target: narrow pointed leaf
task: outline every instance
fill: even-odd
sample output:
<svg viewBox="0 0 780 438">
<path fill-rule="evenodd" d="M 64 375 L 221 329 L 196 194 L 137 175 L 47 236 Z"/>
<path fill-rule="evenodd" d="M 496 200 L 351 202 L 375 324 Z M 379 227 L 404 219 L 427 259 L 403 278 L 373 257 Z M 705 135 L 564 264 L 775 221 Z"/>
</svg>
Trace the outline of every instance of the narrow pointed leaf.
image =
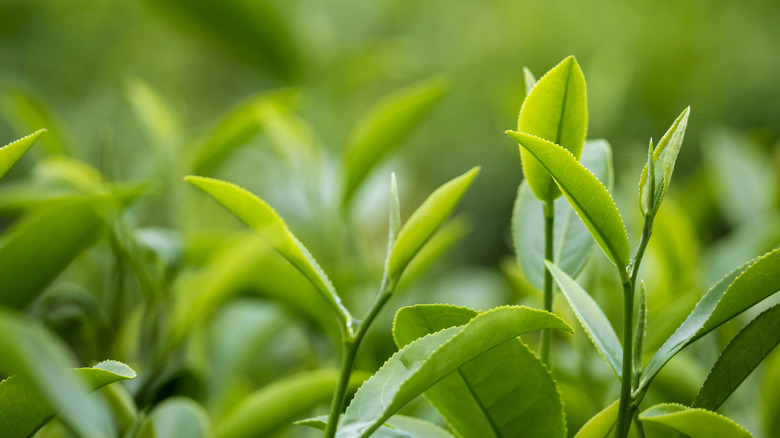
<svg viewBox="0 0 780 438">
<path fill-rule="evenodd" d="M 780 270 L 776 268 L 780 265 L 780 249 L 776 249 L 734 270 L 709 290 L 700 300 L 683 323 L 661 347 L 652 358 L 643 372 L 640 382 L 639 389 L 645 387 L 663 366 L 678 352 L 683 348 L 774 293 L 780 290 Z"/>
<path fill-rule="evenodd" d="M 581 286 L 554 264 L 546 261 L 546 266 L 558 283 L 563 293 L 589 337 L 601 355 L 620 380 L 622 372 L 622 349 L 619 339 L 608 319 L 595 301 Z"/>
<path fill-rule="evenodd" d="M 634 330 L 633 349 L 633 359 L 632 368 L 634 376 L 634 384 L 638 385 L 638 376 L 642 369 L 643 347 L 646 330 L 646 315 L 647 311 L 646 294 L 644 282 L 641 282 L 640 293 L 640 299 L 636 325 Z"/>
<path fill-rule="evenodd" d="M 154 146 L 171 149 L 177 146 L 182 129 L 177 115 L 162 95 L 148 83 L 138 78 L 131 78 L 125 85 L 125 95 L 134 108 L 136 114 L 144 126 Z"/>
<path fill-rule="evenodd" d="M 1 100 L 0 108 L 17 132 L 30 132 L 45 129 L 49 131 L 46 136 L 40 140 L 40 152 L 44 152 L 49 155 L 63 154 L 73 150 L 72 145 L 67 134 L 67 127 L 47 103 L 32 94 L 15 89 L 5 89 L 3 94 L 5 98 Z"/>
<path fill-rule="evenodd" d="M 682 145 L 690 111 L 690 106 L 681 113 L 661 139 L 656 146 L 653 155 L 655 171 L 655 192 L 652 194 L 653 198 L 658 198 L 657 204 L 661 202 L 669 186 L 677 157 Z M 645 165 L 640 177 L 639 190 L 639 197 L 641 203 L 648 197 L 646 183 L 648 179 L 648 165 Z"/>
<path fill-rule="evenodd" d="M 748 438 L 753 437 L 749 432 L 728 418 L 704 409 L 696 409 L 677 404 L 660 404 L 647 409 L 639 415 L 639 419 L 644 422 L 652 422 L 662 424 L 694 438 Z"/>
<path fill-rule="evenodd" d="M 693 402 L 692 407 L 716 411 L 759 364 L 780 342 L 780 305 L 776 305 L 763 312 L 742 329 L 731 341 L 718 358 Z"/>
<path fill-rule="evenodd" d="M 517 259 L 528 281 L 539 290 L 543 289 L 545 262 L 544 234 L 540 232 L 544 227 L 544 204 L 532 194 L 525 179 L 520 185 L 514 207 L 512 221 L 513 240 Z M 554 251 L 553 262 L 571 277 L 576 278 L 587 262 L 595 244 L 587 229 L 565 198 L 557 198 L 555 202 L 554 237 Z M 612 150 L 605 140 L 590 140 L 585 143 L 580 162 L 600 180 L 605 182 L 607 189 L 611 190 L 613 178 L 612 159 Z"/>
<path fill-rule="evenodd" d="M 608 438 L 612 432 L 617 419 L 619 404 L 619 400 L 617 400 L 598 413 L 584 424 L 574 437 L 575 438 Z"/>
<path fill-rule="evenodd" d="M 572 330 L 569 326 L 559 318 L 547 312 L 521 307 L 500 307 L 478 315 L 462 327 L 451 327 L 412 342 L 390 358 L 358 391 L 341 419 L 337 433 L 337 437 L 367 437 L 402 407 L 436 383 L 476 357 L 526 332 L 546 328 Z"/>
<path fill-rule="evenodd" d="M 370 436 L 373 438 L 455 438 L 452 434 L 434 424 L 424 420 L 412 417 L 401 415 L 395 415 L 391 417 L 379 428 Z M 296 422 L 293 424 L 311 427 L 316 429 L 323 430 L 326 428 L 328 416 L 320 416 Z"/>
<path fill-rule="evenodd" d="M 264 201 L 248 191 L 234 184 L 216 179 L 196 176 L 189 176 L 184 179 L 208 194 L 253 230 L 267 243 L 305 276 L 324 296 L 345 325 L 351 320 L 349 313 L 342 304 L 335 289 L 326 275 L 309 252 L 296 238 L 276 211 Z"/>
<path fill-rule="evenodd" d="M 343 204 L 347 206 L 361 183 L 380 160 L 403 142 L 447 93 L 448 83 L 440 78 L 434 78 L 410 86 L 390 94 L 375 105 L 358 124 L 352 133 L 345 150 L 343 166 L 346 177 L 343 190 Z"/>
<path fill-rule="evenodd" d="M 518 120 L 518 131 L 533 135 L 562 146 L 578 158 L 582 151 L 587 129 L 587 108 L 585 79 L 578 64 L 573 56 L 569 56 L 543 76 L 530 91 L 521 108 Z M 522 163 L 524 174 L 535 196 L 544 202 L 557 198 L 561 194 L 543 166 L 537 161 L 538 157 L 521 148 Z"/>
<path fill-rule="evenodd" d="M 8 171 L 32 146 L 41 135 L 47 130 L 41 129 L 29 135 L 4 146 L 0 150 L 0 180 Z"/>
<path fill-rule="evenodd" d="M 524 81 L 526 97 L 529 94 L 536 84 L 537 82 L 532 72 L 526 67 L 523 68 L 524 76 Z"/>
<path fill-rule="evenodd" d="M 561 397 L 549 371 L 537 356 L 533 353 L 518 339 L 513 339 L 477 357 L 437 383 L 425 392 L 425 396 L 460 437 L 546 437 L 565 436 L 565 420 Z M 400 348 L 431 333 L 447 328 L 466 324 L 480 313 L 475 310 L 448 305 L 416 305 L 403 308 L 396 313 L 393 332 L 396 344 Z"/>
<path fill-rule="evenodd" d="M 388 260 L 387 272 L 392 282 L 397 282 L 406 267 L 425 244 L 453 211 L 473 182 L 479 171 L 479 167 L 475 167 L 464 174 L 446 183 L 433 192 L 412 215 L 400 230 L 392 249 L 392 253 Z"/>
<path fill-rule="evenodd" d="M 402 225 L 400 213 L 400 204 L 395 173 L 391 173 L 391 188 L 390 192 L 389 215 L 388 226 L 389 230 L 388 237 L 388 241 L 387 262 L 392 254 L 392 249 L 399 233 Z"/>
<path fill-rule="evenodd" d="M 517 141 L 523 149 L 529 151 L 550 174 L 558 185 L 593 237 L 604 252 L 619 268 L 625 270 L 629 260 L 629 246 L 624 224 L 614 201 L 604 185 L 567 150 L 541 138 L 528 134 L 509 131 L 507 133 Z"/>
</svg>

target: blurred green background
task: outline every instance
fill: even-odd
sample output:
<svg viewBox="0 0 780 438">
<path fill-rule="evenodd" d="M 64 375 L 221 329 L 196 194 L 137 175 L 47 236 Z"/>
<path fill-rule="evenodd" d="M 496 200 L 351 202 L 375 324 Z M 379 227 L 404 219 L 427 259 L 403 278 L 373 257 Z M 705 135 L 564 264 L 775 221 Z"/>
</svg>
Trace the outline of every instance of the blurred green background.
<svg viewBox="0 0 780 438">
<path fill-rule="evenodd" d="M 641 4 L 615 1 L 561 2 L 446 0 L 411 1 L 285 0 L 147 0 L 0 0 L 0 140 L 5 143 L 43 127 L 49 131 L 3 182 L 0 198 L 0 225 L 8 227 L 27 210 L 19 207 L 17 188 L 51 176 L 40 164 L 60 155 L 75 158 L 102 172 L 110 182 L 149 180 L 155 189 L 124 215 L 131 233 L 155 255 L 148 268 L 161 290 L 179 289 L 240 226 L 214 203 L 186 187 L 180 178 L 195 171 L 239 183 L 273 204 L 327 270 L 358 315 L 369 305 L 381 265 L 386 228 L 387 180 L 391 170 L 398 175 L 404 218 L 437 186 L 477 164 L 484 170 L 458 210 L 466 212 L 452 240 L 471 232 L 391 307 L 407 302 L 444 301 L 484 308 L 505 303 L 541 304 L 512 259 L 511 210 L 522 174 L 517 144 L 503 133 L 514 128 L 524 93 L 523 66 L 539 77 L 568 55 L 576 55 L 587 80 L 590 138 L 605 138 L 613 145 L 617 202 L 634 240 L 639 233 L 636 187 L 649 138 L 659 139 L 681 110 L 690 104 L 692 112 L 671 190 L 659 216 L 644 273 L 650 295 L 648 349 L 657 348 L 710 285 L 734 267 L 780 244 L 780 2 L 766 0 L 727 2 L 665 0 Z M 345 214 L 338 213 L 339 162 L 357 124 L 388 93 L 430 78 L 447 83 L 447 94 L 369 176 Z M 271 327 L 296 342 L 277 342 L 251 361 L 252 379 L 228 396 L 216 390 L 224 381 L 192 384 L 189 373 L 205 360 L 189 357 L 159 382 L 151 399 L 187 393 L 220 413 L 250 390 L 295 370 L 336 364 L 332 343 L 296 326 L 289 327 L 272 318 L 256 327 L 258 333 Z M 572 432 L 615 394 L 607 370 L 584 337 L 563 353 L 588 366 L 562 366 L 559 372 Z M 241 131 L 217 163 L 204 151 L 229 110 L 259 96 L 278 98 L 282 125 Z M 111 279 L 112 264 L 104 260 L 110 246 L 104 239 L 49 289 L 84 288 L 100 298 L 112 280 L 143 290 L 128 278 Z M 696 355 L 709 361 L 728 335 L 672 363 L 680 372 L 659 378 L 657 399 L 684 402 L 695 393 L 697 383 L 709 366 L 697 363 Z M 731 414 L 759 435 L 778 430 L 779 397 L 765 394 L 764 408 L 755 412 L 736 403 Z M 600 253 L 583 278 L 616 325 L 621 312 Z M 387 309 L 357 367 L 373 371 L 394 349 L 389 337 L 391 309 Z M 243 312 L 251 320 L 269 309 L 235 299 L 219 311 L 215 332 L 231 333 L 230 316 Z M 82 338 L 67 340 L 83 362 L 103 358 Z M 750 403 L 760 391 L 758 379 L 736 399 Z M 580 372 L 593 374 L 592 391 L 576 387 Z M 780 382 L 780 357 L 775 353 L 768 375 Z M 137 365 L 145 356 L 111 350 Z M 128 309 L 143 299 L 138 291 L 125 300 Z M 117 325 L 129 319 L 130 311 L 118 311 Z M 261 358 L 278 360 L 272 367 Z"/>
</svg>

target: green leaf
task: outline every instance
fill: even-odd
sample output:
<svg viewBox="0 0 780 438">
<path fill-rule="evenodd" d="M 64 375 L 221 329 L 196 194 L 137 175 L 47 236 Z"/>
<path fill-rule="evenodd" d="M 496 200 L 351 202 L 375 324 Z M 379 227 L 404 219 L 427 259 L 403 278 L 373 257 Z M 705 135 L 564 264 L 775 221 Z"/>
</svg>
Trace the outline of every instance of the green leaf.
<svg viewBox="0 0 780 438">
<path fill-rule="evenodd" d="M 241 401 L 217 423 L 214 437 L 219 438 L 235 438 L 269 436 L 280 428 L 290 424 L 292 420 L 306 414 L 319 404 L 330 400 L 337 384 L 339 372 L 335 370 L 318 370 L 298 373 L 276 381 L 256 391 Z M 349 384 L 349 392 L 355 391 L 368 376 L 366 372 L 353 372 Z"/>
<path fill-rule="evenodd" d="M 545 250 L 544 235 L 539 231 L 544 229 L 544 203 L 538 200 L 531 192 L 527 180 L 522 180 L 514 206 L 512 221 L 513 240 L 517 259 L 528 281 L 539 290 L 543 290 Z M 565 273 L 574 278 L 580 273 L 588 260 L 594 246 L 594 242 L 587 229 L 565 198 L 555 199 L 554 238 L 554 253 L 553 260 Z M 612 161 L 612 150 L 605 140 L 590 140 L 585 143 L 580 162 L 611 190 L 613 178 Z"/>
<path fill-rule="evenodd" d="M 395 173 L 391 173 L 391 184 L 389 208 L 389 217 L 388 224 L 389 231 L 388 240 L 387 261 L 389 261 L 396 239 L 400 232 L 402 224 L 400 210 L 400 204 Z"/>
<path fill-rule="evenodd" d="M 38 212 L 15 226 L 6 234 L 0 244 L 0 305 L 20 309 L 26 308 L 81 252 L 93 243 L 103 227 L 104 220 L 96 210 L 96 203 L 88 198 L 82 198 Z"/>
<path fill-rule="evenodd" d="M 26 378 L 17 376 L 11 376 L 0 383 L 0 413 L 0 436 L 6 438 L 27 437 L 43 426 L 57 412 L 51 406 Z M 91 368 L 81 368 L 70 371 L 73 375 L 81 381 L 86 383 L 88 390 L 94 391 L 113 382 L 135 378 L 135 372 L 126 365 L 115 361 L 104 361 Z"/>
<path fill-rule="evenodd" d="M 460 437 L 566 436 L 563 406 L 560 395 L 549 371 L 535 354 L 517 338 L 498 346 L 472 360 L 425 391 L 425 396 Z M 396 314 L 393 331 L 396 345 L 401 348 L 418 339 L 443 329 L 466 324 L 480 313 L 475 310 L 448 305 L 416 305 L 400 309 Z"/>
<path fill-rule="evenodd" d="M 358 391 L 341 419 L 337 433 L 338 437 L 367 437 L 403 406 L 437 382 L 481 354 L 527 332 L 547 328 L 572 330 L 566 323 L 554 315 L 543 311 L 521 307 L 499 307 L 476 316 L 464 326 L 448 328 L 420 339 L 408 345 L 392 356 Z"/>
<path fill-rule="evenodd" d="M 642 370 L 642 362 L 644 349 L 643 345 L 646 332 L 646 322 L 647 306 L 645 285 L 643 281 L 640 284 L 640 299 L 638 313 L 636 319 L 636 326 L 634 330 L 633 349 L 632 358 L 633 356 L 632 371 L 634 376 L 633 381 L 635 385 L 638 385 L 639 380 L 639 376 Z"/>
<path fill-rule="evenodd" d="M 526 97 L 529 94 L 536 84 L 537 82 L 532 72 L 526 67 L 523 68 L 524 76 L 524 81 Z"/>
<path fill-rule="evenodd" d="M 776 249 L 734 270 L 709 290 L 700 300 L 683 323 L 661 347 L 651 359 L 643 372 L 640 382 L 639 389 L 644 388 L 664 365 L 678 352 L 683 348 L 780 289 L 780 272 L 777 268 L 780 264 L 780 249 Z"/>
<path fill-rule="evenodd" d="M 609 437 L 613 430 L 617 419 L 619 404 L 619 400 L 617 400 L 598 413 L 584 424 L 573 438 L 605 438 Z"/>
<path fill-rule="evenodd" d="M 152 142 L 156 146 L 171 150 L 177 147 L 182 130 L 180 123 L 177 116 L 163 96 L 148 83 L 138 78 L 131 78 L 126 81 L 125 88 L 125 96 L 132 105 L 137 116 L 143 124 Z"/>
<path fill-rule="evenodd" d="M 342 166 L 345 176 L 342 198 L 342 206 L 348 206 L 353 196 L 368 174 L 381 159 L 401 144 L 433 109 L 440 100 L 447 94 L 449 87 L 447 82 L 441 78 L 434 78 L 411 85 L 387 95 L 372 108 L 368 112 L 358 123 L 352 132 L 346 146 Z"/>
<path fill-rule="evenodd" d="M 207 412 L 200 404 L 189 398 L 181 396 L 167 398 L 153 409 L 144 426 L 145 431 L 141 431 L 141 435 L 162 438 L 211 438 L 211 422 Z"/>
<path fill-rule="evenodd" d="M 528 150 L 551 175 L 588 230 L 607 256 L 624 272 L 629 261 L 629 243 L 622 219 L 613 199 L 603 184 L 566 149 L 543 139 L 529 134 L 507 131 L 507 133 L 517 141 L 523 149 Z"/>
<path fill-rule="evenodd" d="M 373 438 L 454 438 L 454 436 L 437 425 L 421 419 L 400 415 L 395 415 L 391 417 L 370 436 Z M 327 424 L 328 416 L 320 416 L 295 422 L 294 424 L 306 426 L 321 430 L 325 430 Z"/>
<path fill-rule="evenodd" d="M 42 129 L 6 145 L 0 148 L 0 180 L 8 171 L 32 146 L 39 137 L 47 130 Z"/>
<path fill-rule="evenodd" d="M 690 106 L 681 113 L 661 139 L 656 146 L 653 154 L 655 173 L 655 190 L 652 195 L 655 200 L 655 208 L 657 209 L 669 186 L 677 157 L 683 142 L 685 132 L 690 111 Z M 648 195 L 646 186 L 648 179 L 648 165 L 646 164 L 640 176 L 639 189 L 639 194 L 640 210 L 644 211 Z"/>
<path fill-rule="evenodd" d="M 413 214 L 400 230 L 392 249 L 392 253 L 388 259 L 387 270 L 390 280 L 397 283 L 404 270 L 420 250 L 452 212 L 473 182 L 479 172 L 480 168 L 476 166 L 464 174 L 446 183 L 433 192 Z"/>
<path fill-rule="evenodd" d="M 341 320 L 345 327 L 351 322 L 352 318 L 347 310 L 343 305 L 333 285 L 309 252 L 296 238 L 279 215 L 264 201 L 248 191 L 234 184 L 215 179 L 195 176 L 188 176 L 184 179 L 211 196 L 253 230 L 270 246 L 281 255 L 305 276 L 326 299 Z"/>
<path fill-rule="evenodd" d="M 690 408 L 679 404 L 660 404 L 647 409 L 638 416 L 641 421 L 659 423 L 674 429 L 693 438 L 748 438 L 752 436 L 749 432 L 728 418 L 707 410 Z"/>
<path fill-rule="evenodd" d="M 530 134 L 561 146 L 571 152 L 576 159 L 580 156 L 586 136 L 587 126 L 587 107 L 585 79 L 578 64 L 573 56 L 569 56 L 540 79 L 525 99 L 519 114 L 517 131 Z M 535 196 L 544 202 L 551 201 L 561 195 L 544 167 L 537 161 L 539 157 L 525 149 L 520 149 L 524 174 Z"/>
<path fill-rule="evenodd" d="M 734 337 L 723 351 L 715 363 L 693 402 L 692 407 L 716 411 L 755 368 L 780 342 L 780 305 L 776 305 L 761 313 L 746 326 Z"/>
<path fill-rule="evenodd" d="M 622 373 L 622 357 L 623 351 L 619 339 L 609 321 L 597 303 L 581 286 L 554 264 L 544 261 L 547 268 L 556 280 L 582 326 L 590 339 L 596 347 L 601 355 L 620 380 Z"/>
<path fill-rule="evenodd" d="M 43 151 L 50 155 L 65 153 L 72 150 L 70 142 L 66 137 L 66 127 L 61 123 L 61 119 L 54 114 L 48 105 L 33 95 L 15 89 L 7 91 L 3 100 L 0 105 L 0 109 L 5 113 L 17 132 L 25 132 L 38 131 L 45 128 L 48 132 L 47 136 L 40 141 Z"/>
</svg>

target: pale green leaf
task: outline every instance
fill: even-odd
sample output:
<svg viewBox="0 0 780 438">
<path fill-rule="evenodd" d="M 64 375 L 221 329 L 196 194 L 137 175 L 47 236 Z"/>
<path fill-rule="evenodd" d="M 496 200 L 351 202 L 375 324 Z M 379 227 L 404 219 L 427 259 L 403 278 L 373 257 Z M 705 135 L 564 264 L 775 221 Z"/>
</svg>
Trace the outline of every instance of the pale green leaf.
<svg viewBox="0 0 780 438">
<path fill-rule="evenodd" d="M 780 258 L 780 248 L 768 253 L 736 269 L 711 288 L 700 300 L 683 323 L 661 347 L 652 358 L 643 372 L 640 382 L 639 389 L 645 387 L 663 366 L 678 352 L 683 348 L 780 289 Z"/>
<path fill-rule="evenodd" d="M 513 238 L 517 260 L 530 284 L 539 290 L 543 290 L 545 250 L 544 235 L 540 230 L 544 230 L 544 204 L 531 193 L 526 179 L 520 185 L 513 210 L 512 224 Z M 554 237 L 554 251 L 553 262 L 571 277 L 576 278 L 587 262 L 594 246 L 594 242 L 585 226 L 565 198 L 555 199 Z M 605 140 L 590 140 L 585 142 L 580 162 L 611 190 L 613 178 L 611 147 Z"/>
<path fill-rule="evenodd" d="M 618 415 L 619 401 L 617 400 L 598 413 L 584 424 L 573 438 L 608 438 L 612 432 Z"/>
<path fill-rule="evenodd" d="M 425 391 L 425 396 L 460 437 L 565 437 L 565 424 L 563 406 L 560 395 L 549 371 L 536 355 L 518 339 L 513 339 L 492 349 L 469 362 Z M 464 325 L 480 313 L 474 310 L 448 305 L 416 305 L 400 309 L 396 314 L 393 331 L 396 345 L 401 348 L 418 339 L 446 328 Z"/>
<path fill-rule="evenodd" d="M 182 130 L 179 119 L 163 96 L 149 84 L 139 78 L 129 78 L 125 84 L 125 96 L 132 105 L 137 117 L 139 118 L 155 146 L 171 150 L 177 147 Z"/>
<path fill-rule="evenodd" d="M 153 409 L 144 426 L 147 431 L 141 431 L 142 436 L 151 436 L 159 438 L 208 438 L 212 437 L 210 417 L 204 408 L 192 399 L 182 396 L 168 397 Z"/>
<path fill-rule="evenodd" d="M 569 56 L 543 76 L 531 90 L 524 102 L 519 114 L 517 131 L 527 133 L 557 144 L 570 151 L 576 158 L 580 156 L 586 136 L 588 118 L 585 79 L 578 64 L 573 56 Z M 535 196 L 544 202 L 550 201 L 558 197 L 560 193 L 545 169 L 538 161 L 538 157 L 526 150 L 521 148 L 521 154 L 524 174 Z"/>
<path fill-rule="evenodd" d="M 633 380 L 635 386 L 638 385 L 638 377 L 642 369 L 642 361 L 644 349 L 643 345 L 646 332 L 646 323 L 647 305 L 645 285 L 643 281 L 640 284 L 640 298 L 637 317 L 636 318 L 636 327 L 634 328 L 633 349 L 632 357 L 633 357 L 632 369 L 634 377 Z"/>
<path fill-rule="evenodd" d="M 373 438 L 454 438 L 454 436 L 437 425 L 421 419 L 400 415 L 395 415 L 391 417 L 370 436 Z M 326 428 L 328 416 L 320 416 L 295 422 L 296 425 L 301 425 L 310 427 L 321 430 Z"/>
<path fill-rule="evenodd" d="M 595 301 L 581 286 L 554 264 L 545 261 L 546 266 L 556 280 L 582 326 L 590 339 L 596 347 L 601 355 L 620 380 L 622 373 L 622 359 L 623 351 L 618 337 L 606 316 Z"/>
<path fill-rule="evenodd" d="M 473 182 L 479 171 L 479 167 L 475 167 L 464 174 L 446 183 L 433 192 L 411 216 L 401 229 L 397 237 L 387 264 L 387 272 L 390 280 L 397 283 L 406 267 L 425 244 L 453 211 Z"/>
<path fill-rule="evenodd" d="M 396 239 L 400 232 L 402 224 L 400 209 L 400 201 L 398 193 L 397 183 L 395 173 L 391 173 L 391 183 L 390 194 L 388 227 L 389 231 L 388 236 L 388 240 L 387 261 L 389 261 Z"/>
<path fill-rule="evenodd" d="M 524 76 L 524 81 L 526 97 L 529 94 L 536 84 L 537 82 L 532 72 L 526 67 L 523 68 Z"/>
<path fill-rule="evenodd" d="M 195 176 L 188 176 L 184 179 L 211 196 L 237 217 L 256 233 L 270 246 L 281 255 L 305 276 L 310 283 L 326 298 L 329 304 L 341 319 L 342 323 L 346 326 L 352 319 L 349 313 L 343 305 L 335 289 L 326 275 L 309 252 L 295 237 L 275 210 L 264 201 L 248 191 L 234 184 L 215 179 Z"/>
<path fill-rule="evenodd" d="M 387 95 L 368 111 L 353 130 L 348 141 L 343 155 L 344 159 L 342 164 L 345 174 L 342 198 L 343 205 L 347 206 L 362 182 L 380 160 L 401 144 L 433 109 L 440 100 L 447 94 L 449 87 L 447 82 L 441 78 L 434 78 L 411 85 Z"/>
<path fill-rule="evenodd" d="M 656 202 L 660 204 L 669 186 L 677 157 L 682 145 L 690 111 L 690 106 L 681 113 L 661 139 L 656 146 L 653 155 L 655 171 L 655 191 L 652 195 Z M 648 165 L 645 165 L 640 177 L 639 188 L 640 210 L 645 205 L 648 194 L 646 191 L 646 183 L 648 179 Z"/>
<path fill-rule="evenodd" d="M 0 180 L 8 171 L 32 146 L 39 137 L 47 130 L 41 129 L 29 135 L 4 146 L 0 150 Z"/>
<path fill-rule="evenodd" d="M 547 328 L 571 330 L 569 326 L 558 317 L 543 311 L 521 307 L 499 307 L 478 315 L 462 327 L 452 327 L 424 337 L 406 346 L 390 358 L 358 391 L 340 421 L 337 436 L 342 437 L 367 437 L 402 407 L 440 380 L 481 354 L 527 332 Z"/>
<path fill-rule="evenodd" d="M 723 351 L 715 363 L 693 402 L 692 407 L 716 411 L 725 401 L 762 361 L 780 342 L 780 305 L 775 305 L 760 314 L 747 325 L 734 337 Z"/>
<path fill-rule="evenodd" d="M 696 409 L 677 404 L 660 404 L 647 409 L 638 416 L 641 421 L 659 423 L 685 434 L 693 438 L 746 438 L 753 437 L 750 433 L 733 421 L 716 413 L 703 409 Z"/>
<path fill-rule="evenodd" d="M 629 260 L 629 243 L 622 219 L 613 199 L 603 184 L 566 149 L 543 139 L 529 134 L 507 131 L 509 135 L 519 142 L 523 149 L 529 151 L 552 176 L 593 237 L 605 253 L 621 270 L 625 270 Z"/>
<path fill-rule="evenodd" d="M 72 149 L 66 130 L 67 127 L 47 103 L 33 95 L 16 89 L 9 89 L 0 103 L 0 111 L 5 113 L 17 132 L 30 132 L 44 129 L 48 130 L 48 134 L 40 142 L 43 151 L 50 155 L 66 153 Z"/>
<path fill-rule="evenodd" d="M 248 438 L 269 435 L 280 428 L 290 424 L 292 420 L 306 414 L 317 405 L 330 400 L 337 384 L 339 372 L 335 370 L 318 370 L 299 373 L 276 381 L 256 391 L 241 401 L 216 424 L 215 438 Z M 350 379 L 349 390 L 354 391 L 369 376 L 365 372 L 353 372 Z"/>
</svg>

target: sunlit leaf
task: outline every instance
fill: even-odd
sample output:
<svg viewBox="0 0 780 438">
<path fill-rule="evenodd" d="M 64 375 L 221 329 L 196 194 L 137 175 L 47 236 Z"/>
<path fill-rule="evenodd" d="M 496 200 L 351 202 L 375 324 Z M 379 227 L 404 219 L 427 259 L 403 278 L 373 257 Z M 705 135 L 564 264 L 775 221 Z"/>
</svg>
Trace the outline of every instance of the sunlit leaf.
<svg viewBox="0 0 780 438">
<path fill-rule="evenodd" d="M 683 142 L 684 135 L 686 130 L 690 107 L 688 107 L 681 113 L 661 139 L 656 146 L 653 153 L 653 157 L 655 162 L 655 191 L 652 195 L 660 203 L 664 196 L 669 186 L 677 157 Z M 648 167 L 646 164 L 640 176 L 639 189 L 639 194 L 640 210 L 646 205 L 648 172 Z"/>
<path fill-rule="evenodd" d="M 130 78 L 125 85 L 125 96 L 133 106 L 137 116 L 142 122 L 154 145 L 168 149 L 172 149 L 177 146 L 181 135 L 181 126 L 177 116 L 163 96 L 148 83 L 138 78 Z"/>
<path fill-rule="evenodd" d="M 598 413 L 584 424 L 573 438 L 608 438 L 612 432 L 618 415 L 619 401 L 617 400 Z"/>
<path fill-rule="evenodd" d="M 29 93 L 14 89 L 7 92 L 0 108 L 6 115 L 18 132 L 24 133 L 45 129 L 49 132 L 41 141 L 42 150 L 51 155 L 65 153 L 72 149 L 66 134 L 66 127 L 61 120 L 44 101 Z"/>
<path fill-rule="evenodd" d="M 454 436 L 437 425 L 421 419 L 400 415 L 395 415 L 391 417 L 370 436 L 373 438 L 454 438 Z M 311 427 L 322 431 L 326 428 L 328 416 L 320 416 L 304 420 L 298 421 L 294 424 Z"/>
<path fill-rule="evenodd" d="M 529 94 L 536 84 L 537 82 L 532 72 L 526 67 L 523 68 L 524 76 L 524 81 L 526 97 Z"/>
<path fill-rule="evenodd" d="M 716 413 L 703 409 L 696 409 L 677 404 L 660 404 L 647 409 L 639 415 L 639 419 L 644 422 L 653 422 L 662 424 L 694 438 L 746 438 L 753 437 L 750 433 L 733 421 Z"/>
<path fill-rule="evenodd" d="M 42 129 L 27 136 L 6 145 L 0 148 L 0 180 L 8 171 L 30 148 L 41 135 L 47 130 Z"/>
</svg>

